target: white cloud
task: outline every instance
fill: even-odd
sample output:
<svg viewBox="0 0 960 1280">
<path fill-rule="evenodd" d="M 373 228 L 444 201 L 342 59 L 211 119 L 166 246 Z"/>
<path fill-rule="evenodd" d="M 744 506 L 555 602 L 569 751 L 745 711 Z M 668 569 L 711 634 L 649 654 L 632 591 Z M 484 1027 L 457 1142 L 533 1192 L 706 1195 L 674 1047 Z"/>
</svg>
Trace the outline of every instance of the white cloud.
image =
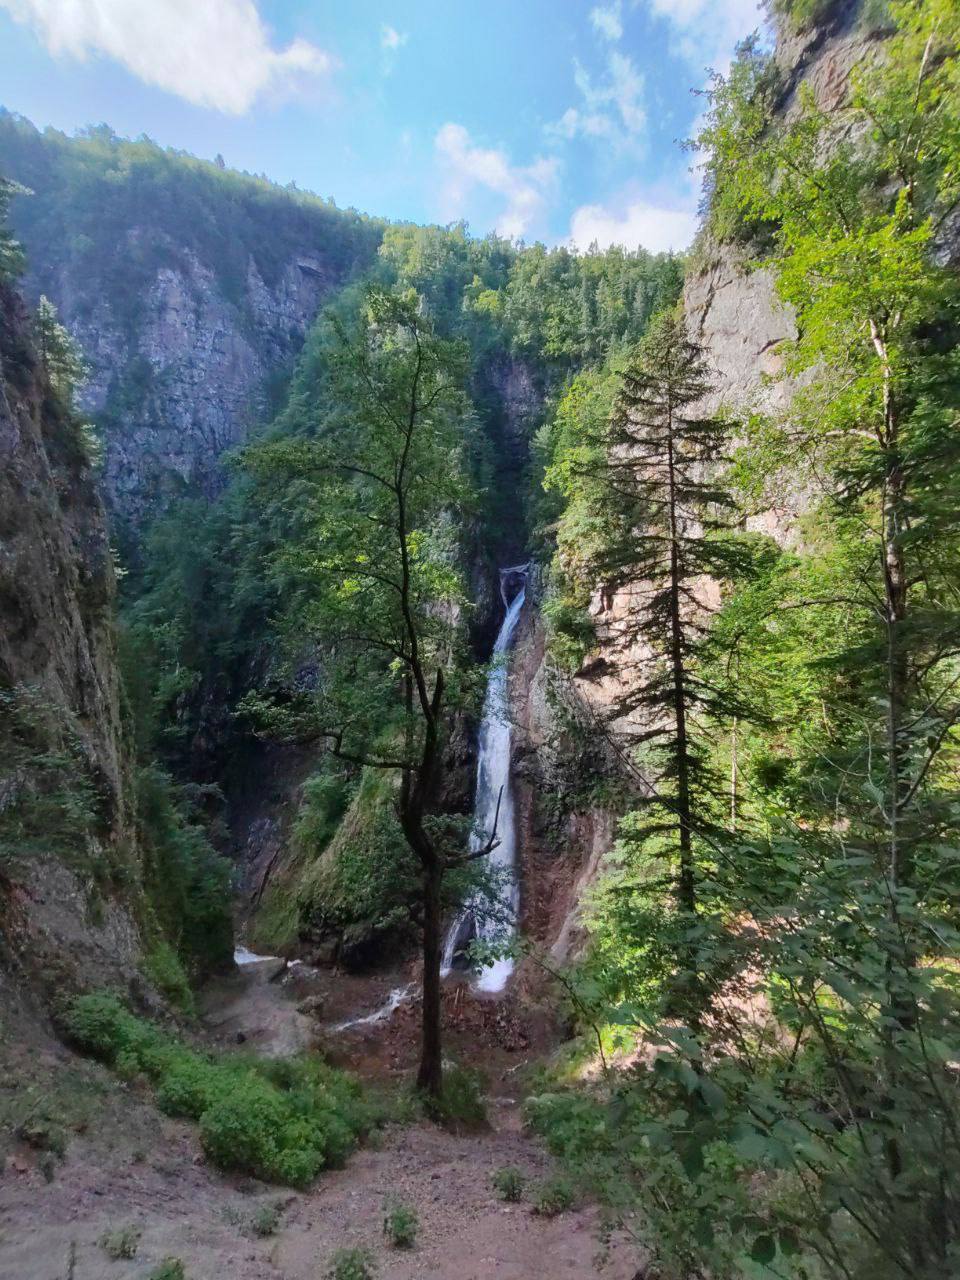
<svg viewBox="0 0 960 1280">
<path fill-rule="evenodd" d="M 0 5 L 19 22 L 30 25 L 52 56 L 84 60 L 96 54 L 112 58 L 141 80 L 195 104 L 237 116 L 246 112 L 268 90 L 288 89 L 300 79 L 327 73 L 334 63 L 327 52 L 299 37 L 282 49 L 275 49 L 253 0 L 0 0 Z"/>
<path fill-rule="evenodd" d="M 621 0 L 615 0 L 607 6 L 598 5 L 591 10 L 590 17 L 591 22 L 600 35 L 611 41 L 616 41 L 620 39 L 623 33 L 621 14 L 622 7 Z"/>
<path fill-rule="evenodd" d="M 630 250 L 642 247 L 652 252 L 686 249 L 696 234 L 698 220 L 695 209 L 679 201 L 674 206 L 654 204 L 643 200 L 637 200 L 628 204 L 622 212 L 615 212 L 601 205 L 582 206 L 575 211 L 571 219 L 570 239 L 578 250 L 587 250 L 594 241 L 602 248 L 618 244 Z"/>
<path fill-rule="evenodd" d="M 506 204 L 496 223 L 497 233 L 510 237 L 521 237 L 541 212 L 547 193 L 557 177 L 558 163 L 555 159 L 538 159 L 529 167 L 513 166 L 504 151 L 473 146 L 468 132 L 463 126 L 449 122 L 440 127 L 435 139 L 435 147 L 444 167 L 444 203 L 448 213 L 457 216 L 462 212 L 467 196 L 473 187 L 480 186 L 504 198 Z"/>
<path fill-rule="evenodd" d="M 677 52 L 699 69 L 711 68 L 723 72 L 728 68 L 736 44 L 752 31 L 764 24 L 764 17 L 758 0 L 638 0 L 648 6 L 653 14 L 666 20 L 672 28 L 673 44 Z"/>
<path fill-rule="evenodd" d="M 621 145 L 635 145 L 645 128 L 646 114 L 643 103 L 644 79 L 629 57 L 618 51 L 612 51 L 608 59 L 607 76 L 603 83 L 596 84 L 584 68 L 576 61 L 574 79 L 581 96 L 581 105 L 568 108 L 560 119 L 548 127 L 548 133 L 568 139 L 576 137 L 603 138 Z"/>
<path fill-rule="evenodd" d="M 401 33 L 389 25 L 385 24 L 381 26 L 380 37 L 380 41 L 382 49 L 394 51 L 398 49 L 407 43 L 408 37 L 408 33 Z"/>
</svg>

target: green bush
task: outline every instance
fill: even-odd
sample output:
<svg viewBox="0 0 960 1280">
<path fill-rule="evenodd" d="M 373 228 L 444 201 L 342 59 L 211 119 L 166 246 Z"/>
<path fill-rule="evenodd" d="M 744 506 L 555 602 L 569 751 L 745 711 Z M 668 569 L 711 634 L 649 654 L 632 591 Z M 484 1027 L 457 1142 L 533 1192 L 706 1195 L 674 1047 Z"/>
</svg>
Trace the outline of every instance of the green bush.
<svg viewBox="0 0 960 1280">
<path fill-rule="evenodd" d="M 556 1216 L 571 1209 L 575 1202 L 575 1194 L 572 1186 L 565 1178 L 557 1176 L 548 1180 L 541 1185 L 534 1199 L 534 1210 L 537 1214 L 548 1217 Z"/>
<path fill-rule="evenodd" d="M 129 1077 L 143 1073 L 155 1084 L 157 1105 L 166 1113 L 198 1121 L 202 1147 L 213 1165 L 300 1187 L 312 1181 L 322 1168 L 342 1163 L 377 1117 L 355 1081 L 315 1059 L 291 1059 L 281 1063 L 241 1054 L 216 1059 L 204 1055 L 130 1013 L 115 996 L 99 993 L 74 998 L 63 1015 L 64 1032 L 79 1047 Z"/>
<path fill-rule="evenodd" d="M 146 1280 L 186 1280 L 186 1274 L 183 1262 L 179 1259 L 174 1257 L 167 1257 L 155 1268 L 147 1276 Z"/>
<path fill-rule="evenodd" d="M 268 1237 L 274 1235 L 278 1229 L 282 1215 L 282 1205 L 278 1203 L 272 1203 L 259 1206 L 250 1218 L 250 1228 L 254 1235 L 261 1237 Z"/>
<path fill-rule="evenodd" d="M 113 1231 L 108 1231 L 101 1236 L 98 1243 L 111 1260 L 126 1260 L 133 1259 L 137 1253 L 141 1232 L 138 1227 L 130 1225 Z"/>
<path fill-rule="evenodd" d="M 195 1011 L 194 998 L 187 975 L 179 958 L 169 943 L 162 941 L 157 943 L 144 954 L 142 964 L 144 972 L 160 993 L 175 1006 L 185 1013 L 192 1015 Z"/>
<path fill-rule="evenodd" d="M 332 1256 L 325 1280 L 375 1280 L 376 1272 L 373 1256 L 369 1249 L 361 1247 L 338 1249 Z"/>
<path fill-rule="evenodd" d="M 522 1172 L 515 1167 L 509 1166 L 495 1170 L 491 1177 L 491 1182 L 499 1198 L 506 1202 L 519 1202 L 522 1198 L 526 1179 Z"/>
<path fill-rule="evenodd" d="M 460 1066 L 451 1066 L 444 1071 L 441 1099 L 427 1099 L 425 1105 L 428 1112 L 437 1122 L 457 1128 L 472 1129 L 484 1128 L 488 1123 L 483 1090 L 484 1081 L 481 1072 Z"/>
<path fill-rule="evenodd" d="M 396 1199 L 387 1200 L 384 1211 L 383 1232 L 389 1243 L 396 1248 L 410 1248 L 414 1245 L 419 1228 L 419 1220 L 416 1211 L 410 1206 Z"/>
</svg>

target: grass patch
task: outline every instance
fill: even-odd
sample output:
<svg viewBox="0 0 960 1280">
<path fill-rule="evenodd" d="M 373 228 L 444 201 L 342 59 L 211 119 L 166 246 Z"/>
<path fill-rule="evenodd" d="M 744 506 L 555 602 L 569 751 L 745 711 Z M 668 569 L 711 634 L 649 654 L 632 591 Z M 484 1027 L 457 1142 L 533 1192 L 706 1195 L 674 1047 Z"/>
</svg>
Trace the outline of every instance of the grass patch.
<svg viewBox="0 0 960 1280">
<path fill-rule="evenodd" d="M 65 1033 L 74 1044 L 127 1078 L 145 1075 L 154 1083 L 157 1104 L 166 1114 L 185 1117 L 199 1123 L 200 1141 L 209 1160 L 219 1167 L 298 1187 L 308 1185 L 323 1168 L 340 1166 L 361 1137 L 381 1117 L 352 1078 L 314 1058 L 273 1060 L 238 1054 L 211 1057 L 188 1047 L 180 1040 L 130 1013 L 114 995 L 101 993 L 79 996 L 70 1002 L 63 1017 Z"/>
</svg>

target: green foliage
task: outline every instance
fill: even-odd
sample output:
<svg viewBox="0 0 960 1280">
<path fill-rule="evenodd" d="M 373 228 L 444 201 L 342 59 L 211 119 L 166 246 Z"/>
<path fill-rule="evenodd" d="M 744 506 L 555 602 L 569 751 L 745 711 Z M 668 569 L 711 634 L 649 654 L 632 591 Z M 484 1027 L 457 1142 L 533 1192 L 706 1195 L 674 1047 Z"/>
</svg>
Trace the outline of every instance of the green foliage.
<svg viewBox="0 0 960 1280">
<path fill-rule="evenodd" d="M 315 930 L 330 930 L 340 935 L 342 954 L 359 958 L 391 939 L 392 948 L 410 944 L 412 933 L 411 912 L 419 893 L 418 867 L 403 835 L 396 813 L 396 785 L 383 771 L 365 769 L 346 814 L 331 841 L 333 823 L 326 817 L 330 801 L 342 803 L 343 781 L 334 789 L 321 775 L 314 790 L 307 787 L 293 835 L 294 846 L 303 850 L 305 866 L 297 892 L 301 913 Z"/>
<path fill-rule="evenodd" d="M 115 1261 L 132 1259 L 136 1257 L 142 1232 L 140 1228 L 132 1225 L 105 1232 L 97 1242 L 111 1260 Z"/>
<path fill-rule="evenodd" d="M 507 1203 L 516 1203 L 522 1200 L 527 1180 L 522 1171 L 512 1166 L 506 1166 L 494 1171 L 491 1177 L 491 1183 L 499 1198 Z"/>
<path fill-rule="evenodd" d="M 480 1071 L 457 1064 L 449 1067 L 444 1072 L 443 1089 L 440 1097 L 425 1099 L 425 1105 L 429 1115 L 439 1123 L 457 1130 L 474 1130 L 486 1127 L 488 1122 L 484 1092 L 484 1079 Z"/>
<path fill-rule="evenodd" d="M 601 362 L 616 350 L 634 344 L 643 334 L 653 313 L 677 300 L 682 280 L 682 265 L 674 255 L 653 255 L 643 249 L 629 250 L 616 246 L 602 252 L 594 246 L 587 254 L 578 255 L 565 248 L 549 250 L 539 243 L 519 254 L 503 293 L 502 314 L 516 350 L 565 372 Z"/>
<path fill-rule="evenodd" d="M 599 1041 L 642 1052 L 629 1071 L 604 1061 L 602 1085 L 552 1090 L 531 1102 L 531 1119 L 582 1184 L 630 1221 L 664 1277 L 762 1275 L 930 1280 L 956 1269 L 958 1257 L 958 1025 L 956 902 L 960 896 L 956 572 L 958 456 L 957 298 L 937 238 L 956 205 L 960 98 L 956 5 L 892 4 L 896 31 L 853 76 L 850 98 L 828 114 L 802 91 L 788 119 L 773 113 L 776 73 L 752 45 L 715 92 L 707 126 L 715 230 L 751 241 L 797 316 L 797 341 L 784 345 L 787 373 L 801 376 L 783 420 L 750 420 L 730 478 L 743 512 L 767 510 L 803 486 L 806 511 L 789 554 L 760 537 L 736 540 L 747 569 L 729 577 L 694 667 L 709 696 L 695 712 L 704 760 L 727 794 L 700 790 L 691 810 L 699 835 L 697 889 L 710 908 L 691 922 L 664 906 L 671 873 L 663 832 L 628 829 L 591 908 L 592 954 L 575 978 Z M 655 522 L 663 484 L 633 514 L 638 543 Z M 696 974 L 701 1006 L 677 1017 L 676 987 Z"/>
<path fill-rule="evenodd" d="M 389 1199 L 384 1207 L 383 1234 L 392 1248 L 407 1249 L 414 1246 L 419 1229 L 419 1218 L 413 1207 L 397 1199 Z"/>
<path fill-rule="evenodd" d="M 283 1207 L 280 1203 L 271 1203 L 259 1206 L 254 1212 L 250 1220 L 250 1228 L 254 1235 L 261 1238 L 270 1237 L 277 1233 L 282 1219 Z"/>
<path fill-rule="evenodd" d="M 375 1280 L 377 1272 L 373 1253 L 365 1247 L 350 1247 L 336 1250 L 331 1258 L 329 1266 L 325 1274 L 325 1280 Z"/>
<path fill-rule="evenodd" d="M 10 231 L 7 225 L 11 200 L 16 195 L 29 194 L 27 189 L 0 174 L 0 281 L 9 281 L 15 279 L 23 269 L 24 262 L 22 248 Z"/>
<path fill-rule="evenodd" d="M 0 776 L 4 781 L 5 798 L 0 810 L 0 866 L 14 867 L 27 859 L 53 855 L 85 878 L 91 900 L 129 885 L 136 875 L 129 850 L 108 838 L 111 807 L 115 801 L 97 770 L 76 719 L 34 687 L 20 686 L 0 690 Z"/>
<path fill-rule="evenodd" d="M 233 950 L 233 930 L 230 912 L 230 868 L 226 860 L 217 855 L 190 808 L 188 794 L 155 765 L 145 765 L 136 774 L 136 826 L 143 864 L 143 880 L 165 940 L 157 941 L 145 957 L 149 972 L 160 988 L 177 1003 L 189 1004 L 189 993 L 183 986 L 183 968 L 190 974 L 203 975 L 229 965 Z"/>
<path fill-rule="evenodd" d="M 62 1014 L 65 1033 L 81 1049 L 106 1063 L 128 1078 L 142 1073 L 154 1083 L 158 1106 L 166 1113 L 198 1121 L 201 1143 L 208 1158 L 218 1167 L 296 1186 L 307 1186 L 323 1168 L 340 1166 L 375 1116 L 355 1082 L 314 1058 L 292 1059 L 277 1062 L 238 1055 L 212 1058 L 196 1052 L 154 1026 L 130 1014 L 114 995 L 92 994 L 75 998 Z"/>
<path fill-rule="evenodd" d="M 831 0 L 770 0 L 768 7 L 774 15 L 784 20 L 794 31 L 804 31 L 823 22 L 831 12 Z"/>
<path fill-rule="evenodd" d="M 195 1010 L 193 995 L 187 975 L 176 953 L 166 941 L 159 941 L 144 954 L 142 961 L 143 971 L 159 992 L 184 1013 L 192 1014 Z"/>
<path fill-rule="evenodd" d="M 570 1182 L 565 1177 L 557 1176 L 546 1181 L 536 1190 L 533 1201 L 533 1212 L 545 1217 L 554 1217 L 568 1211 L 574 1206 L 576 1199 L 575 1192 Z"/>
<path fill-rule="evenodd" d="M 45 295 L 41 295 L 33 323 L 33 337 L 43 368 L 55 393 L 69 410 L 73 408 L 75 392 L 80 389 L 89 376 L 90 369 L 78 344 L 59 321 L 56 308 Z"/>
<path fill-rule="evenodd" d="M 146 1280 L 187 1280 L 187 1274 L 182 1260 L 171 1256 L 166 1258 L 156 1267 L 148 1273 Z"/>
<path fill-rule="evenodd" d="M 15 223 L 22 240 L 43 249 L 44 276 L 55 279 L 67 268 L 90 281 L 89 299 L 109 297 L 118 320 L 129 330 L 135 330 L 153 277 L 159 267 L 181 268 L 189 278 L 191 257 L 212 271 L 222 293 L 236 304 L 244 298 L 250 262 L 271 288 L 307 243 L 323 245 L 326 263 L 335 275 L 346 275 L 356 264 L 371 262 L 380 239 L 382 224 L 290 186 L 286 187 L 160 146 L 145 137 L 133 142 L 119 137 L 104 124 L 82 131 L 72 138 L 52 128 L 39 133 L 26 119 L 4 111 L 0 116 L 0 155 L 5 173 L 36 190 L 34 198 L 17 203 Z"/>
</svg>

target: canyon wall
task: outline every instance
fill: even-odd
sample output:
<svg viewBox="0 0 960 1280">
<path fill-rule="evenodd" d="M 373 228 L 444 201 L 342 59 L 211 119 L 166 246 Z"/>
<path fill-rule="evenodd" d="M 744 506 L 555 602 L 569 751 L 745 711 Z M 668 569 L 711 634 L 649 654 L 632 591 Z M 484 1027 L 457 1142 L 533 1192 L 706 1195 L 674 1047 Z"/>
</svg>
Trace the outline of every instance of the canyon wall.
<svg viewBox="0 0 960 1280">
<path fill-rule="evenodd" d="M 137 976 L 141 941 L 136 919 L 139 874 L 128 793 L 127 766 L 113 627 L 114 574 L 103 509 L 84 439 L 54 394 L 30 343 L 27 314 L 18 296 L 0 285 L 0 985 L 5 995 L 32 987 L 49 999 L 79 984 L 127 983 Z"/>
<path fill-rule="evenodd" d="M 41 133 L 22 118 L 0 111 L 0 171 L 30 190 L 16 200 L 11 222 L 28 255 L 22 291 L 32 302 L 45 293 L 82 346 L 92 370 L 81 401 L 98 426 L 105 448 L 104 482 L 108 503 L 134 527 L 152 507 L 179 493 L 213 494 L 223 483 L 222 456 L 278 407 L 288 373 L 316 314 L 330 294 L 375 258 L 384 225 L 296 190 L 160 148 L 148 140 L 124 141 L 103 126 L 72 139 L 51 129 Z"/>
</svg>

